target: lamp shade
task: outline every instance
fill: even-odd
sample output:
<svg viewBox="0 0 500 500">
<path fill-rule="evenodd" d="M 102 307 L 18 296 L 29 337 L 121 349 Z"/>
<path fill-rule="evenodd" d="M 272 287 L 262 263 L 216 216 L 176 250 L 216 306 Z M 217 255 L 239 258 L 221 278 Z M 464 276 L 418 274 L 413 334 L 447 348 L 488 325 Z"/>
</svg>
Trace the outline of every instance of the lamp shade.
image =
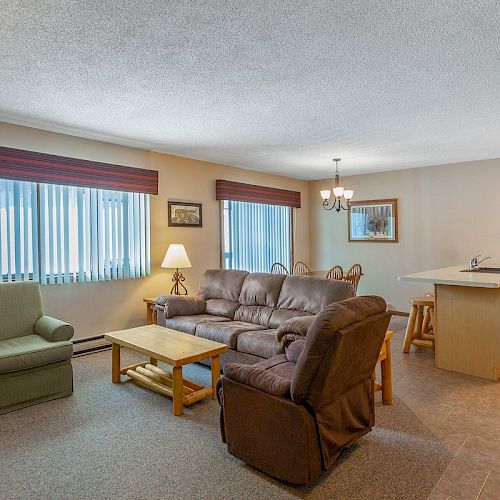
<svg viewBox="0 0 500 500">
<path fill-rule="evenodd" d="M 191 263 L 185 249 L 183 244 L 170 244 L 161 265 L 162 268 L 188 268 L 192 267 Z"/>
</svg>

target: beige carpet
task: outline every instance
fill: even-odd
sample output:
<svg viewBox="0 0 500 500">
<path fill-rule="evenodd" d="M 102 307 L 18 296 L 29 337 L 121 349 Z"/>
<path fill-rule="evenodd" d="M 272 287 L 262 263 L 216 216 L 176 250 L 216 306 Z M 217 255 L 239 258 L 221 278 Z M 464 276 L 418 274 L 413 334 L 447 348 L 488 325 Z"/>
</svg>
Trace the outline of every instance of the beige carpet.
<svg viewBox="0 0 500 500">
<path fill-rule="evenodd" d="M 343 455 L 334 468 L 323 476 L 313 487 L 297 488 L 282 484 L 260 473 L 228 454 L 219 437 L 217 402 L 206 400 L 190 407 L 182 418 L 173 417 L 171 401 L 127 382 L 117 387 L 110 382 L 110 351 L 74 359 L 75 394 L 71 397 L 35 406 L 0 416 L 0 498 L 11 499 L 107 498 L 111 499 L 168 498 L 284 498 L 298 497 L 352 499 L 425 499 L 453 457 L 400 400 L 390 407 L 377 404 L 377 426 L 355 446 Z M 185 371 L 194 380 L 208 385 L 210 373 L 206 367 L 193 365 Z M 123 363 L 135 362 L 137 355 L 123 353 Z"/>
</svg>

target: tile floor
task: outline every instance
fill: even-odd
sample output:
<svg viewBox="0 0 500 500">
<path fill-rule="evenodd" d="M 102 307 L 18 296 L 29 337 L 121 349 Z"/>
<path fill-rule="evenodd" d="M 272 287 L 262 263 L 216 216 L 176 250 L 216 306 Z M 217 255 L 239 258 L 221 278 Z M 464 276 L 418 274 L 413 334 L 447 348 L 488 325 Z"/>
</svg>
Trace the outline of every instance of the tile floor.
<svg viewBox="0 0 500 500">
<path fill-rule="evenodd" d="M 402 400 L 454 454 L 454 458 L 429 497 L 429 500 L 461 499 L 500 500 L 500 383 L 438 369 L 434 367 L 434 352 L 428 349 L 412 347 L 409 355 L 402 352 L 406 318 L 394 316 L 390 326 L 395 332 L 392 343 L 393 373 L 394 394 Z"/>
</svg>

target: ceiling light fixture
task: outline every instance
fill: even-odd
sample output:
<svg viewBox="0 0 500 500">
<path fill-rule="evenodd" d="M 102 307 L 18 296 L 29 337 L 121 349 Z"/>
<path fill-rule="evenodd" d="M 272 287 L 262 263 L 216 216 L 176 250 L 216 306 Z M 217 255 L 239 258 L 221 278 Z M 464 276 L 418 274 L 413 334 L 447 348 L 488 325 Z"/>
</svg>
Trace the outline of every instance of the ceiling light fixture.
<svg viewBox="0 0 500 500">
<path fill-rule="evenodd" d="M 323 200 L 323 208 L 326 210 L 330 210 L 335 209 L 338 213 L 341 210 L 350 210 L 350 200 L 352 199 L 354 192 L 353 190 L 344 189 L 340 184 L 340 177 L 338 163 L 341 159 L 339 158 L 334 158 L 335 166 L 334 185 L 332 190 L 321 190 L 320 193 Z M 333 191 L 334 198 L 333 203 L 330 203 L 331 192 Z M 343 204 L 343 200 L 345 200 L 345 205 Z"/>
</svg>

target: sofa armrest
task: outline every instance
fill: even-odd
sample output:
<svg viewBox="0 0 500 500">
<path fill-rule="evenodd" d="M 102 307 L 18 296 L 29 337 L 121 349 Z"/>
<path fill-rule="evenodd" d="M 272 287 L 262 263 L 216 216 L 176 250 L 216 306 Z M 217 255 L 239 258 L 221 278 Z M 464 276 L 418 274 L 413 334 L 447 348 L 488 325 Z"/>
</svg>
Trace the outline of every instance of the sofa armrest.
<svg viewBox="0 0 500 500">
<path fill-rule="evenodd" d="M 42 337 L 51 342 L 68 341 L 74 336 L 74 328 L 68 323 L 52 317 L 43 315 L 45 316 L 40 317 L 35 324 L 34 333 Z"/>
<path fill-rule="evenodd" d="M 182 316 L 202 314 L 206 311 L 206 300 L 198 296 L 163 295 L 156 298 L 156 306 L 157 310 L 163 310 L 166 318 L 172 318 L 176 316 Z"/>
<path fill-rule="evenodd" d="M 278 341 L 283 341 L 286 337 L 288 340 L 292 339 L 305 338 L 308 330 L 315 318 L 314 314 L 309 316 L 299 316 L 291 318 L 287 320 L 279 326 L 276 333 L 276 337 Z"/>
<path fill-rule="evenodd" d="M 224 376 L 230 379 L 262 391 L 273 396 L 284 397 L 289 396 L 290 392 L 290 387 L 291 381 L 273 373 L 263 368 L 253 365 L 247 365 L 235 363 L 227 363 L 224 369 Z"/>
</svg>

